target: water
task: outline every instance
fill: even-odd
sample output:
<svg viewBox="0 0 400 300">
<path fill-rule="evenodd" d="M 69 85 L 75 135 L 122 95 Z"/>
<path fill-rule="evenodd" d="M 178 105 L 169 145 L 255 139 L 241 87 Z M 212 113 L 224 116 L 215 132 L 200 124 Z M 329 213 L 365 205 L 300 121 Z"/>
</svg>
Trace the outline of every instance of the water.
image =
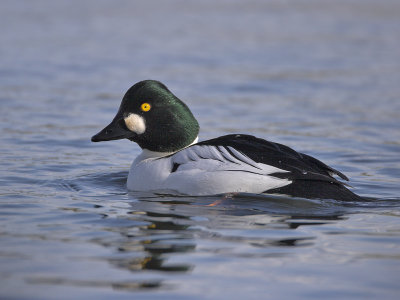
<svg viewBox="0 0 400 300">
<path fill-rule="evenodd" d="M 53 1 L 2 1 L 0 5 L 0 76 L 1 130 L 0 193 L 0 299 L 196 299 L 367 298 L 393 299 L 399 296 L 400 256 L 400 123 L 400 5 L 398 1 L 218 1 Z M 140 149 L 128 140 L 93 144 L 89 138 L 110 122 L 126 89 L 139 80 L 148 78 L 161 80 L 191 107 L 201 126 L 200 140 L 234 132 L 248 133 L 287 145 L 316 157 L 347 174 L 356 193 L 377 199 L 371 203 L 346 203 L 264 196 L 244 195 L 226 199 L 219 206 L 209 207 L 218 197 L 175 197 L 129 193 L 125 187 L 128 167 Z"/>
</svg>

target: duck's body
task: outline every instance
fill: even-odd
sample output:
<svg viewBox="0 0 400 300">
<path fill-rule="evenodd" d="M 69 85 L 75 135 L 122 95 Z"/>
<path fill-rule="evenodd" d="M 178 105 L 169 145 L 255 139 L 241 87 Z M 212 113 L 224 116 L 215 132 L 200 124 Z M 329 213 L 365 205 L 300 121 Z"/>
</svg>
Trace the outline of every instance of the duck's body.
<svg viewBox="0 0 400 300">
<path fill-rule="evenodd" d="M 209 140 L 193 145 L 168 156 L 147 158 L 140 155 L 134 162 L 131 167 L 127 183 L 128 189 L 143 191 L 149 190 L 156 191 L 172 191 L 192 195 L 209 195 L 232 192 L 244 192 L 261 193 L 271 189 L 281 187 L 290 183 L 289 179 L 282 179 L 268 175 L 275 173 L 284 173 L 288 171 L 263 163 L 258 163 L 242 154 L 230 146 L 214 146 Z M 223 142 L 235 141 L 233 139 L 244 139 L 249 136 L 227 136 L 218 138 Z"/>
<path fill-rule="evenodd" d="M 161 83 L 149 80 L 137 83 L 125 95 L 119 111 L 111 124 L 98 134 L 93 137 L 91 141 L 97 141 L 127 138 L 136 142 L 142 147 L 143 151 L 132 164 L 128 177 L 127 186 L 129 190 L 137 191 L 170 192 L 191 195 L 210 195 L 237 192 L 260 193 L 278 193 L 297 197 L 331 199 L 358 201 L 363 199 L 346 188 L 343 183 L 332 177 L 336 175 L 348 181 L 345 175 L 314 158 L 296 151 L 286 146 L 247 135 L 237 134 L 225 136 L 197 143 L 198 124 L 188 108 Z"/>
</svg>

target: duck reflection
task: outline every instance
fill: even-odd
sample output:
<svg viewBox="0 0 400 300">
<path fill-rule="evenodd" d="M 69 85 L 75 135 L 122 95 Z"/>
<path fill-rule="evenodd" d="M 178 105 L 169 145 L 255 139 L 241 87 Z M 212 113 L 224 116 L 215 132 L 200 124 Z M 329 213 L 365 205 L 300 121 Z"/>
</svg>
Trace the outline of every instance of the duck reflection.
<svg viewBox="0 0 400 300">
<path fill-rule="evenodd" d="M 284 250 L 295 247 L 307 247 L 314 244 L 315 237 L 298 229 L 303 226 L 319 226 L 345 218 L 343 208 L 339 204 L 322 202 L 316 200 L 298 199 L 273 196 L 274 197 L 245 194 L 228 197 L 178 197 L 174 196 L 140 197 L 136 196 L 130 204 L 132 209 L 127 212 L 127 218 L 139 224 L 119 231 L 123 238 L 118 242 L 117 249 L 122 256 L 108 260 L 116 266 L 135 272 L 146 270 L 153 270 L 165 272 L 190 272 L 196 266 L 187 254 L 194 252 L 211 252 L 219 255 L 258 256 L 275 256 L 290 255 L 294 251 Z M 218 204 L 213 206 L 208 205 L 222 199 Z M 198 247 L 199 243 L 203 246 Z"/>
<path fill-rule="evenodd" d="M 168 272 L 189 272 L 194 266 L 188 263 L 168 263 L 166 254 L 181 254 L 194 251 L 196 247 L 192 234 L 188 231 L 189 225 L 183 225 L 176 222 L 177 219 L 187 219 L 189 218 L 173 214 L 138 211 L 129 211 L 128 215 L 132 216 L 134 220 L 148 221 L 150 224 L 146 226 L 138 226 L 129 231 L 124 230 L 119 233 L 125 238 L 119 242 L 118 251 L 125 254 L 123 258 L 115 258 L 108 260 L 117 267 L 130 270 L 135 272 L 141 270 L 154 270 Z M 130 253 L 135 257 L 128 257 Z M 136 256 L 140 253 L 140 257 Z"/>
</svg>

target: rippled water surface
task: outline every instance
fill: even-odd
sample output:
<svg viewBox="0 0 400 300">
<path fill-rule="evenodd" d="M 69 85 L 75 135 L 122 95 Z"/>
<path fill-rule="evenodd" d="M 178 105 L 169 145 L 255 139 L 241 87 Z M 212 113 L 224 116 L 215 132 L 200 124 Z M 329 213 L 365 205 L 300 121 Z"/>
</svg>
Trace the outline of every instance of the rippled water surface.
<svg viewBox="0 0 400 300">
<path fill-rule="evenodd" d="M 367 298 L 396 299 L 400 292 L 400 51 L 400 3 L 396 1 L 305 1 L 44 1 L 2 1 L 0 5 L 0 103 L 1 107 L 0 216 L 0 299 L 276 299 Z M 356 193 L 377 199 L 366 203 L 347 203 L 255 195 L 240 195 L 224 199 L 218 206 L 207 206 L 222 197 L 178 197 L 127 192 L 125 182 L 130 164 L 140 150 L 136 144 L 126 141 L 92 144 L 89 138 L 111 121 L 127 88 L 137 81 L 148 78 L 161 80 L 191 107 L 201 126 L 200 140 L 228 133 L 248 133 L 287 145 L 318 158 L 347 174 Z"/>
</svg>

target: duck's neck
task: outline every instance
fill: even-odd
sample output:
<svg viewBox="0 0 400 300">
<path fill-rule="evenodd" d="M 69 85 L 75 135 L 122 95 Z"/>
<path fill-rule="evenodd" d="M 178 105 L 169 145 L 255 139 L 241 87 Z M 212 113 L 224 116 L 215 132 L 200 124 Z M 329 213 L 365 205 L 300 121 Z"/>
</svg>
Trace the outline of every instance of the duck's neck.
<svg viewBox="0 0 400 300">
<path fill-rule="evenodd" d="M 143 149 L 141 153 L 136 159 L 135 161 L 140 161 L 151 158 L 159 158 L 163 157 L 168 156 L 184 149 L 188 147 L 197 143 L 198 141 L 198 137 L 196 137 L 194 141 L 190 144 L 183 148 L 176 151 L 170 152 L 162 152 L 152 151 L 147 149 Z"/>
</svg>

